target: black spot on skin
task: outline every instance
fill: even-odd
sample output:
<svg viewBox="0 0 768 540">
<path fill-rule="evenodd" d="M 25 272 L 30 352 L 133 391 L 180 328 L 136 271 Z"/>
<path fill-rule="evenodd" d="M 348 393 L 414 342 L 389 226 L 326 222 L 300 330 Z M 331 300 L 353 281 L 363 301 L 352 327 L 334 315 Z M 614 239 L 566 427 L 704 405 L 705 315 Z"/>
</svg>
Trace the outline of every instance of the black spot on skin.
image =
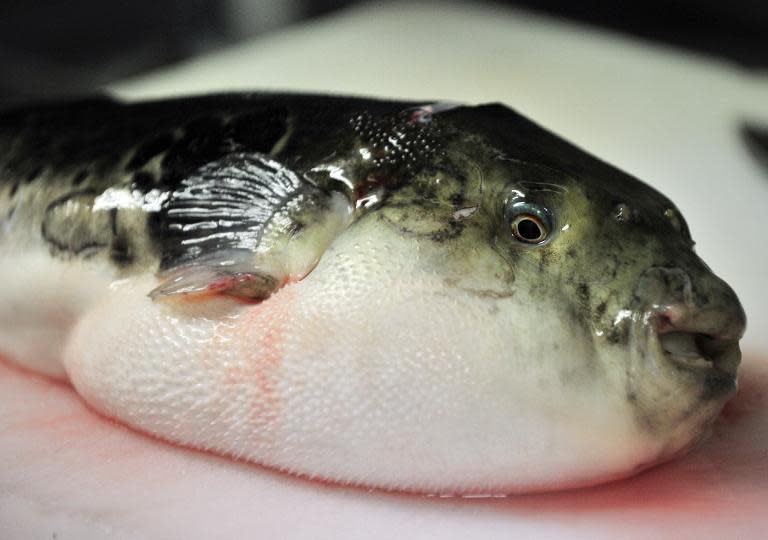
<svg viewBox="0 0 768 540">
<path fill-rule="evenodd" d="M 110 222 L 113 238 L 109 247 L 109 256 L 113 263 L 120 267 L 126 267 L 133 263 L 135 258 L 131 247 L 126 236 L 119 233 L 118 220 L 118 209 L 113 209 L 110 213 Z"/>
<path fill-rule="evenodd" d="M 414 203 L 418 204 L 422 202 L 432 201 L 436 199 L 437 195 L 437 187 L 434 183 L 430 182 L 422 186 L 422 199 L 420 200 L 414 201 Z"/>
<path fill-rule="evenodd" d="M 148 140 L 138 147 L 130 161 L 125 165 L 125 170 L 129 172 L 138 170 L 145 165 L 152 159 L 161 153 L 169 149 L 174 142 L 174 136 L 170 133 L 165 133 Z"/>
<path fill-rule="evenodd" d="M 606 339 L 609 343 L 614 344 L 627 344 L 629 337 L 629 333 L 628 329 L 626 325 L 613 325 L 610 330 L 610 331 L 606 333 Z"/>
<path fill-rule="evenodd" d="M 538 263 L 539 271 L 541 272 L 545 272 L 552 261 L 553 258 L 551 252 L 547 250 L 541 250 Z"/>
<path fill-rule="evenodd" d="M 42 172 L 42 167 L 37 167 L 33 169 L 26 175 L 25 180 L 26 183 L 30 183 L 32 182 L 39 177 Z"/>
<path fill-rule="evenodd" d="M 514 290 L 503 290 L 483 289 L 461 286 L 459 282 L 456 278 L 444 278 L 443 283 L 448 287 L 457 289 L 477 297 L 480 298 L 492 300 L 501 300 L 511 298 L 515 295 Z M 492 315 L 497 314 L 499 310 L 497 306 L 493 306 L 496 308 L 488 312 Z"/>
<path fill-rule="evenodd" d="M 109 254 L 110 258 L 117 266 L 122 267 L 130 266 L 134 262 L 135 258 L 130 245 L 125 237 L 121 235 L 117 235 L 111 245 Z"/>
<path fill-rule="evenodd" d="M 566 251 L 566 255 L 570 258 L 576 258 L 577 252 L 576 254 L 576 250 L 572 247 L 571 247 Z"/>
<path fill-rule="evenodd" d="M 458 237 L 464 229 L 464 223 L 454 221 L 449 223 L 447 228 L 432 234 L 429 238 L 433 241 L 439 243 Z"/>
<path fill-rule="evenodd" d="M 586 283 L 579 283 L 576 288 L 577 299 L 578 303 L 578 311 L 579 319 L 586 328 L 587 321 L 593 319 L 590 307 L 591 299 L 591 293 L 589 285 Z"/>
<path fill-rule="evenodd" d="M 385 215 L 380 214 L 377 219 L 392 226 L 404 236 L 415 238 L 428 238 L 437 243 L 441 243 L 459 236 L 464 229 L 464 223 L 452 221 L 447 223 L 445 228 L 434 232 L 418 232 L 399 222 L 397 222 Z M 409 218 L 408 212 L 404 212 L 401 216 L 403 222 L 407 222 Z"/>
<path fill-rule="evenodd" d="M 86 179 L 88 177 L 89 173 L 87 169 L 82 169 L 84 170 L 81 170 L 73 177 L 72 181 L 72 185 L 76 187 L 82 185 L 82 184 Z"/>
<path fill-rule="evenodd" d="M 455 209 L 459 209 L 465 206 L 465 196 L 463 192 L 457 192 L 452 194 L 450 198 L 450 202 Z"/>
<path fill-rule="evenodd" d="M 113 236 L 117 236 L 118 232 L 118 209 L 114 208 L 109 211 L 110 225 Z"/>
<path fill-rule="evenodd" d="M 604 301 L 599 304 L 595 309 L 596 320 L 602 318 L 605 312 L 607 307 L 607 303 Z"/>
<path fill-rule="evenodd" d="M 614 263 L 611 267 L 611 279 L 615 279 L 616 278 L 618 274 L 619 264 L 618 258 L 614 257 L 613 259 L 613 263 Z"/>
<path fill-rule="evenodd" d="M 294 221 L 296 222 L 291 223 L 287 231 L 286 231 L 289 238 L 293 238 L 299 235 L 306 227 L 305 223 L 298 221 Z"/>
<path fill-rule="evenodd" d="M 11 186 L 9 194 L 10 197 L 14 197 L 15 196 L 17 192 L 19 187 L 19 183 L 17 182 L 15 182 L 11 184 Z"/>
<path fill-rule="evenodd" d="M 135 188 L 145 193 L 152 190 L 156 187 L 156 182 L 155 178 L 151 173 L 144 171 L 140 171 L 135 173 L 132 180 L 132 183 Z"/>
<path fill-rule="evenodd" d="M 590 290 L 588 284 L 582 283 L 577 286 L 577 293 L 581 302 L 585 304 L 589 302 L 590 298 Z"/>
<path fill-rule="evenodd" d="M 584 334 L 589 335 L 592 330 L 588 311 L 580 301 L 579 303 L 569 303 L 563 306 L 562 310 L 565 316 L 572 321 L 574 327 L 578 326 L 583 330 Z"/>
<path fill-rule="evenodd" d="M 732 376 L 721 374 L 714 374 L 706 377 L 704 384 L 704 388 L 700 399 L 705 402 L 714 399 L 720 399 L 722 396 L 734 391 L 735 382 Z"/>
</svg>

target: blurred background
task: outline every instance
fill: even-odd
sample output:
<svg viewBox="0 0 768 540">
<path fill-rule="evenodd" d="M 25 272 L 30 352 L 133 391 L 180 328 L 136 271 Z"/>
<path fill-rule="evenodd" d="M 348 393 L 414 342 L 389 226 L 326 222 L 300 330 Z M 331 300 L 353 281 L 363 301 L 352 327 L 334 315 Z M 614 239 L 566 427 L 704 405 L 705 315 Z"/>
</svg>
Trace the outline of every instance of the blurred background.
<svg viewBox="0 0 768 540">
<path fill-rule="evenodd" d="M 328 15 L 360 3 L 353 0 L 136 0 L 118 3 L 101 0 L 0 0 L 0 104 L 6 105 L 25 100 L 82 93 L 115 81 L 235 44 L 309 19 Z M 579 22 L 725 59 L 745 68 L 765 70 L 768 66 L 768 2 L 763 0 L 639 0 L 622 2 L 551 0 L 520 0 L 511 2 L 496 2 Z"/>
</svg>

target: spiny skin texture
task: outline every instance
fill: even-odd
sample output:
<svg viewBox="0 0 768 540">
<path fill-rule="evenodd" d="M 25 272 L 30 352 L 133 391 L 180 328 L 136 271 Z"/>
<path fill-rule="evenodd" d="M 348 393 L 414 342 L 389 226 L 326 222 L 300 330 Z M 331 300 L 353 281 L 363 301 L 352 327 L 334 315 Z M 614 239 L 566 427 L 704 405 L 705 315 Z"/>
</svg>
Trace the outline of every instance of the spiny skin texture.
<svg viewBox="0 0 768 540">
<path fill-rule="evenodd" d="M 0 278 L 10 287 L 0 312 L 0 347 L 18 362 L 51 375 L 67 377 L 88 403 L 104 414 L 162 438 L 310 476 L 359 485 L 433 493 L 518 492 L 580 486 L 625 476 L 681 453 L 701 438 L 733 392 L 745 317 L 735 294 L 696 256 L 685 223 L 672 203 L 652 188 L 580 150 L 501 105 L 450 106 L 340 98 L 254 94 L 205 97 L 125 105 L 105 100 L 13 112 L 0 116 L 0 250 Z M 539 223 L 540 241 L 527 242 L 516 227 L 520 217 Z"/>
</svg>

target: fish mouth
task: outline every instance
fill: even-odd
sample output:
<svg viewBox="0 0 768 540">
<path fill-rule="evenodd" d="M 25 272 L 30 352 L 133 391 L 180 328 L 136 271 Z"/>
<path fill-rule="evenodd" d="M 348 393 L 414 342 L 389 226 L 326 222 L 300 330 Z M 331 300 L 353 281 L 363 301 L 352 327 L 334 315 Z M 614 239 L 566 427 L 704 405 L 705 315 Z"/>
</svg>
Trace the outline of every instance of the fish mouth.
<svg viewBox="0 0 768 540">
<path fill-rule="evenodd" d="M 711 390 L 735 390 L 737 372 L 741 359 L 739 342 L 746 328 L 746 317 L 737 296 L 730 287 L 710 273 L 699 274 L 696 289 L 690 274 L 681 268 L 673 267 L 653 267 L 644 273 L 636 289 L 636 296 L 649 299 L 648 308 L 638 322 L 644 325 L 658 359 L 679 371 L 689 383 L 696 379 Z"/>
<path fill-rule="evenodd" d="M 687 331 L 678 329 L 660 330 L 658 336 L 658 344 L 663 355 L 673 364 L 682 369 L 695 373 L 699 373 L 710 376 L 714 375 L 735 380 L 741 357 L 738 339 L 715 336 L 694 331 Z"/>
</svg>

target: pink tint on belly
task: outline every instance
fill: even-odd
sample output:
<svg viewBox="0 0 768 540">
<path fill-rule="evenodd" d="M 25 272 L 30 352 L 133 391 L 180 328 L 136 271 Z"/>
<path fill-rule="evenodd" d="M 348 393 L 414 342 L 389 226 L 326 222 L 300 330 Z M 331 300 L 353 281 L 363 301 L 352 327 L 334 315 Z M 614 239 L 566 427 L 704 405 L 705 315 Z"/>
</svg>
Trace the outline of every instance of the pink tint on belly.
<svg viewBox="0 0 768 540">
<path fill-rule="evenodd" d="M 111 520 L 117 528 L 128 523 L 133 531 L 143 527 L 180 532 L 189 523 L 193 535 L 219 528 L 221 523 L 251 531 L 274 524 L 269 516 L 278 516 L 286 532 L 307 522 L 314 526 L 331 527 L 336 533 L 355 531 L 373 522 L 389 534 L 417 534 L 416 525 L 448 523 L 454 532 L 473 531 L 499 532 L 499 527 L 520 532 L 538 530 L 551 536 L 555 528 L 573 538 L 725 537 L 760 538 L 768 523 L 768 361 L 746 357 L 742 373 L 740 390 L 715 426 L 713 436 L 687 456 L 622 481 L 588 489 L 499 499 L 439 499 L 346 489 L 298 479 L 177 447 L 135 433 L 100 417 L 84 406 L 68 385 L 0 363 L 0 456 L 7 465 L 0 470 L 0 495 L 23 496 L 41 506 L 72 507 L 72 515 Z M 199 523 L 207 515 L 216 515 L 215 523 Z M 253 501 L 262 501 L 261 512 L 252 512 Z M 0 504 L 0 527 L 8 517 Z"/>
<path fill-rule="evenodd" d="M 283 288 L 266 300 L 260 303 L 246 306 L 234 324 L 221 327 L 216 333 L 215 337 L 205 355 L 215 365 L 215 359 L 221 350 L 229 344 L 237 344 L 239 358 L 227 367 L 222 382 L 227 388 L 222 389 L 223 396 L 238 391 L 238 387 L 247 387 L 253 392 L 254 398 L 251 404 L 250 423 L 255 429 L 256 436 L 267 437 L 273 427 L 279 420 L 282 407 L 282 398 L 279 392 L 279 385 L 282 375 L 283 358 L 285 353 L 285 337 L 289 330 L 286 326 L 293 308 L 295 293 L 291 286 Z"/>
</svg>

